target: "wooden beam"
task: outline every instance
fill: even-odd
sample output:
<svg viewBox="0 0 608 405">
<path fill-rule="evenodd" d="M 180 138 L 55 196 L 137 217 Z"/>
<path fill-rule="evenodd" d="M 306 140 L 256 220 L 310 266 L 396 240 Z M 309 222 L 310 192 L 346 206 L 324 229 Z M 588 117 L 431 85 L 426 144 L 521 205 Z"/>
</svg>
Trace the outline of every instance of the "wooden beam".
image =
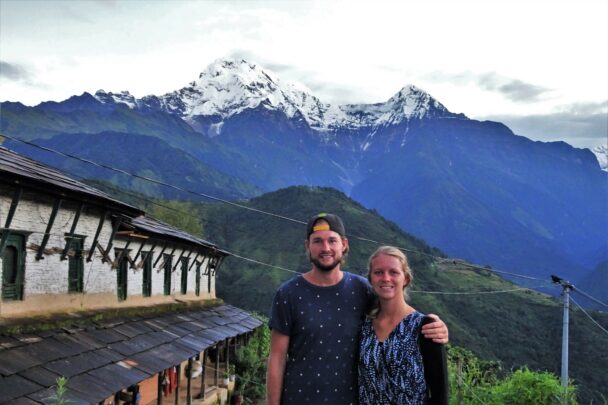
<svg viewBox="0 0 608 405">
<path fill-rule="evenodd" d="M 175 252 L 177 246 L 175 245 L 169 254 L 168 253 L 169 257 L 173 258 L 171 257 L 173 257 L 173 253 Z"/>
<path fill-rule="evenodd" d="M 21 198 L 23 190 L 22 187 L 19 187 L 15 189 L 9 210 L 6 219 L 5 223 L 4 228 L 10 228 L 10 225 L 13 217 Z"/>
<path fill-rule="evenodd" d="M 176 269 L 179 263 L 180 265 L 181 261 L 181 260 L 184 255 L 185 251 L 183 248 L 182 251 L 177 261 L 176 262 L 175 266 L 173 267 L 172 271 L 173 273 Z"/>
<path fill-rule="evenodd" d="M 112 266 L 118 266 L 124 255 L 124 254 L 128 252 L 128 248 L 132 240 L 129 238 L 127 241 L 126 245 L 122 249 L 119 255 L 116 259 L 115 263 L 112 263 Z M 119 249 L 121 248 L 117 248 L 115 249 Z"/>
<path fill-rule="evenodd" d="M 97 244 L 97 247 L 100 252 L 101 253 L 103 262 L 107 262 L 106 261 L 111 263 L 112 261 L 108 254 L 103 248 L 100 244 Z"/>
<path fill-rule="evenodd" d="M 117 217 L 116 220 L 113 225 L 112 233 L 108 242 L 108 244 L 105 250 L 106 253 L 110 252 L 111 247 L 112 247 L 115 236 L 122 221 L 122 217 Z M 105 258 L 101 261 L 105 263 Z"/>
<path fill-rule="evenodd" d="M 22 195 L 22 191 L 23 191 L 22 187 L 17 187 L 14 192 L 10 207 L 6 219 L 4 228 L 5 228 L 2 232 L 2 236 L 0 240 L 0 256 L 2 256 L 9 237 L 11 233 L 9 229 L 15 212 L 20 201 Z"/>
<path fill-rule="evenodd" d="M 60 198 L 56 198 L 54 202 L 53 208 L 45 232 L 44 236 L 37 254 L 35 258 L 36 260 L 40 260 L 44 258 L 43 253 L 47 243 L 50 237 L 50 233 L 62 201 Z"/>
<path fill-rule="evenodd" d="M 188 271 L 191 271 L 192 268 L 196 262 L 196 261 L 198 258 L 200 254 L 200 252 L 197 252 L 197 253 L 194 259 L 190 265 L 190 268 L 189 266 Z"/>
<path fill-rule="evenodd" d="M 94 253 L 95 248 L 98 242 L 98 239 L 104 223 L 106 221 L 108 214 L 108 210 L 104 210 L 103 213 L 100 218 L 100 222 L 99 223 L 93 240 L 91 245 L 87 259 L 87 263 L 88 262 L 92 261 L 92 257 Z"/>
<path fill-rule="evenodd" d="M 65 246 L 60 258 L 61 261 L 65 260 L 68 252 L 69 247 L 73 237 L 80 216 L 82 212 L 84 207 L 84 203 L 81 203 L 75 215 L 69 234 L 68 234 Z"/>
<path fill-rule="evenodd" d="M 136 262 L 146 242 L 147 241 L 142 241 L 140 246 L 132 262 L 131 268 L 137 267 L 136 266 Z"/>
<path fill-rule="evenodd" d="M 159 261 L 163 256 L 163 254 L 167 246 L 167 241 L 165 241 L 163 245 L 163 247 L 159 255 L 154 263 L 153 267 L 154 269 L 157 265 Z"/>
<path fill-rule="evenodd" d="M 154 253 L 154 250 L 157 245 L 157 241 L 155 239 L 155 241 L 150 249 L 147 253 L 143 254 L 142 255 L 142 259 L 139 264 L 136 264 L 136 267 L 139 268 L 143 267 L 144 263 L 148 256 L 149 255 Z M 136 261 L 136 259 L 133 260 Z"/>
</svg>

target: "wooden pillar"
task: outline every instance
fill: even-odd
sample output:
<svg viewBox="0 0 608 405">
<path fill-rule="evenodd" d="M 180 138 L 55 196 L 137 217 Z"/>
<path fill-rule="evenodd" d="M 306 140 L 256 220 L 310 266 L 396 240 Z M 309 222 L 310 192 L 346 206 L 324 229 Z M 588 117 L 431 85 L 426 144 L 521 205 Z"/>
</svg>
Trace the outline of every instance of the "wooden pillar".
<svg viewBox="0 0 608 405">
<path fill-rule="evenodd" d="M 164 371 L 162 371 L 158 373 L 158 377 L 157 396 L 157 405 L 162 405 L 163 397 L 162 382 L 163 384 L 164 378 Z"/>
<path fill-rule="evenodd" d="M 192 378 L 191 378 L 193 371 L 193 360 L 194 359 L 190 358 L 188 359 L 188 363 L 187 370 L 188 368 L 187 379 L 187 390 L 186 403 L 187 405 L 191 405 L 192 402 L 191 383 Z"/>
<path fill-rule="evenodd" d="M 178 364 L 176 367 L 176 378 L 177 384 L 176 382 L 175 399 L 175 405 L 179 405 L 179 389 L 180 385 L 181 369 L 181 364 Z"/>
<path fill-rule="evenodd" d="M 202 353 L 201 358 L 202 369 L 201 378 L 201 385 L 200 398 L 204 400 L 205 392 L 205 384 L 206 366 L 207 356 L 207 352 L 206 350 Z"/>
<path fill-rule="evenodd" d="M 220 355 L 220 351 L 219 342 L 216 346 L 216 350 L 215 367 L 214 380 L 214 384 L 215 386 L 219 386 L 219 367 Z"/>
<path fill-rule="evenodd" d="M 228 373 L 229 366 L 229 362 L 230 344 L 231 339 L 229 337 L 225 342 L 225 372 Z"/>
</svg>

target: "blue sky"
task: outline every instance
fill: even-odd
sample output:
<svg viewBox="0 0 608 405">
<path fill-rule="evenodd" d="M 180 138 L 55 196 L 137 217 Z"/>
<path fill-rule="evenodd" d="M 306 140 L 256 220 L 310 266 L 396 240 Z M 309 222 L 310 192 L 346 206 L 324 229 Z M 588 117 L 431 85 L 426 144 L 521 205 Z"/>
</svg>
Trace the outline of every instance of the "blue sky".
<svg viewBox="0 0 608 405">
<path fill-rule="evenodd" d="M 384 102 L 408 83 L 424 89 L 451 110 L 476 119 L 500 119 L 519 134 L 538 140 L 564 140 L 579 148 L 608 144 L 608 2 L 604 0 L 483 0 L 321 1 L 306 0 L 278 1 L 93 1 L 32 1 L 0 0 L 0 100 L 20 101 L 30 106 L 46 100 L 60 100 L 84 92 L 128 90 L 138 98 L 148 94 L 164 94 L 189 84 L 213 60 L 224 57 L 244 58 L 272 71 L 284 81 L 296 82 L 326 103 Z"/>
</svg>

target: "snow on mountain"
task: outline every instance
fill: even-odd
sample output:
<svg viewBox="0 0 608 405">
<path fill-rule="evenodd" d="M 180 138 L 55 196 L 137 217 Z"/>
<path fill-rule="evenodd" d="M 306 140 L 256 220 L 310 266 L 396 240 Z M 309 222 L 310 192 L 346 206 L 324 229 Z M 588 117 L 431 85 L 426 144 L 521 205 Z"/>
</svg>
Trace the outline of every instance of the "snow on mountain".
<svg viewBox="0 0 608 405">
<path fill-rule="evenodd" d="M 119 103 L 125 104 L 130 108 L 137 108 L 138 106 L 137 100 L 127 91 L 123 91 L 119 93 L 114 93 L 110 92 L 108 93 L 103 90 L 99 90 L 95 93 L 94 97 L 101 102 L 105 104 L 112 103 L 121 104 Z"/>
<path fill-rule="evenodd" d="M 322 103 L 319 99 L 289 83 L 282 82 L 272 73 L 244 60 L 218 59 L 207 67 L 200 75 L 198 79 L 181 89 L 159 97 L 152 95 L 137 100 L 127 92 L 115 93 L 107 93 L 101 90 L 94 95 L 102 103 L 114 102 L 127 104 L 130 108 L 161 110 L 179 115 L 187 121 L 193 121 L 196 116 L 214 116 L 224 119 L 248 109 L 258 108 L 260 105 L 268 109 L 282 111 L 288 118 L 303 117 L 311 128 L 321 131 L 336 129 L 357 129 L 363 127 L 375 127 L 399 123 L 405 120 L 429 116 L 436 117 L 446 117 L 455 116 L 427 93 L 411 85 L 405 87 L 386 102 L 374 104 L 352 104 L 339 106 Z"/>
<path fill-rule="evenodd" d="M 593 148 L 592 151 L 596 156 L 600 165 L 601 169 L 605 171 L 608 171 L 608 147 L 605 145 L 601 145 Z"/>
</svg>

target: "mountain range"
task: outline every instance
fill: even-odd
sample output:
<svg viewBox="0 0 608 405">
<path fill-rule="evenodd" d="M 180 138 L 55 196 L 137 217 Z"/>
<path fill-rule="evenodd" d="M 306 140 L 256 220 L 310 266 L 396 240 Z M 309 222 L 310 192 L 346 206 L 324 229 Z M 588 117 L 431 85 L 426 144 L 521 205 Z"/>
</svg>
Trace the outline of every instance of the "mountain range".
<svg viewBox="0 0 608 405">
<path fill-rule="evenodd" d="M 408 84 L 384 103 L 329 105 L 299 87 L 284 82 L 263 68 L 243 60 L 221 59 L 208 66 L 195 81 L 180 89 L 160 96 L 133 97 L 128 91 L 85 93 L 60 102 L 45 102 L 31 108 L 14 101 L 1 103 L 0 130 L 3 134 L 118 167 L 196 192 L 188 193 L 156 185 L 74 161 L 60 158 L 14 141 L 7 141 L 7 146 L 85 177 L 109 179 L 122 186 L 166 198 L 203 198 L 207 194 L 230 199 L 245 199 L 294 184 L 336 187 L 369 208 L 396 222 L 399 226 L 452 256 L 513 272 L 545 279 L 555 273 L 574 282 L 584 281 L 586 285 L 604 285 L 602 299 L 608 299 L 608 278 L 602 265 L 608 258 L 608 176 L 591 150 L 574 148 L 563 142 L 536 142 L 514 133 L 502 123 L 475 120 L 451 111 L 423 90 Z"/>
</svg>

